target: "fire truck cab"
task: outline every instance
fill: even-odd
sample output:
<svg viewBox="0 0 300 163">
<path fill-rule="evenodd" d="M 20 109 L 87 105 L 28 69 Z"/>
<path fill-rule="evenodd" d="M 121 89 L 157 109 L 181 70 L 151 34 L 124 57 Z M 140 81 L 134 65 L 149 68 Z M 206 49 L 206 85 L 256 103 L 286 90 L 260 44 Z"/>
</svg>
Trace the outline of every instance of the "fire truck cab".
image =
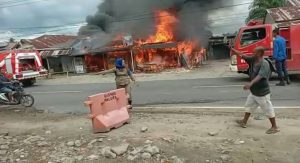
<svg viewBox="0 0 300 163">
<path fill-rule="evenodd" d="M 0 52 L 0 64 L 1 72 L 8 78 L 20 81 L 26 85 L 32 85 L 36 82 L 36 78 L 39 77 L 45 76 L 47 75 L 47 71 L 43 66 L 41 57 L 37 51 L 27 50 L 10 50 L 12 51 L 8 51 Z"/>
<path fill-rule="evenodd" d="M 266 24 L 250 22 L 247 26 L 241 28 L 238 33 L 236 39 L 234 43 L 234 48 L 242 52 L 247 55 L 251 56 L 255 47 L 262 46 L 266 48 L 265 58 L 271 63 L 274 64 L 272 57 L 273 53 L 273 30 L 274 28 L 272 24 Z M 283 27 L 279 28 L 280 32 L 280 35 L 284 37 L 287 41 L 287 67 L 290 72 L 300 74 L 300 24 L 292 24 L 287 27 Z M 232 71 L 236 71 L 240 73 L 248 73 L 248 64 L 243 59 L 238 56 L 231 54 L 231 65 L 230 67 Z M 273 65 L 272 67 L 271 65 L 272 71 L 276 71 Z"/>
</svg>

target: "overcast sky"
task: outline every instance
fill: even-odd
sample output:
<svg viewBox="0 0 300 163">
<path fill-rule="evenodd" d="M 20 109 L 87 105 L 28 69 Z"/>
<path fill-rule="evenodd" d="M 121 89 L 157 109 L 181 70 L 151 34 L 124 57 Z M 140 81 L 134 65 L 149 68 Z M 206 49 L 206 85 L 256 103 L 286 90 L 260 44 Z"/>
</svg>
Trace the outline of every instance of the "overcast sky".
<svg viewBox="0 0 300 163">
<path fill-rule="evenodd" d="M 85 16 L 96 13 L 97 5 L 103 0 L 0 0 L 0 40 L 6 40 L 10 37 L 21 38 L 35 37 L 46 33 L 49 34 L 76 34 L 79 28 L 85 21 Z M 212 23 L 212 29 L 215 34 L 219 34 L 229 32 L 234 32 L 240 26 L 244 24 L 244 20 L 248 10 L 248 5 L 240 5 L 240 6 L 229 8 L 216 10 L 209 16 Z M 234 4 L 239 4 L 252 1 L 250 0 L 234 0 Z M 47 29 L 43 28 L 26 28 L 28 27 L 44 27 L 47 26 L 63 26 L 61 27 L 51 28 Z M 24 28 L 26 29 L 15 29 L 17 28 Z M 20 3 L 28 3 L 25 5 Z M 227 17 L 227 20 L 222 18 Z"/>
</svg>

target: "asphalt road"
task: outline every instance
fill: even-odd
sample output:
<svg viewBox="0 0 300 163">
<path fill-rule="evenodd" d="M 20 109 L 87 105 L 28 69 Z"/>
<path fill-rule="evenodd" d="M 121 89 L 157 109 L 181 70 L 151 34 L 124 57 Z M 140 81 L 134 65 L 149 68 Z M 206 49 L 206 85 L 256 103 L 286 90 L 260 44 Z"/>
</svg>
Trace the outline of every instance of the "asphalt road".
<svg viewBox="0 0 300 163">
<path fill-rule="evenodd" d="M 242 85 L 248 81 L 244 76 L 239 78 L 189 79 L 190 80 L 161 81 L 141 82 L 137 88 L 137 86 L 133 86 L 134 106 L 141 106 L 164 105 L 171 106 L 184 106 L 217 107 L 243 106 L 249 92 L 242 91 Z M 36 102 L 35 106 L 37 109 L 48 110 L 52 112 L 60 112 L 64 113 L 73 112 L 77 112 L 84 113 L 90 111 L 84 107 L 83 103 L 89 95 L 114 89 L 114 84 L 80 84 L 72 85 L 37 85 L 26 89 L 26 91 L 34 95 Z M 300 106 L 300 82 L 296 81 L 292 85 L 285 87 L 278 87 L 274 86 L 276 81 L 271 81 L 272 87 L 272 99 L 275 106 Z"/>
</svg>

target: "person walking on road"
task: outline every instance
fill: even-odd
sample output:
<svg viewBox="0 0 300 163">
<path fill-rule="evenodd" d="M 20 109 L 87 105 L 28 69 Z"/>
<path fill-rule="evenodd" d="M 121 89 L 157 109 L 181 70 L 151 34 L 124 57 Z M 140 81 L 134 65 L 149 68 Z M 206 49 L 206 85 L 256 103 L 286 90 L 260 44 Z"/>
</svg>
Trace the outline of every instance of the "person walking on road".
<svg viewBox="0 0 300 163">
<path fill-rule="evenodd" d="M 276 29 L 273 31 L 274 41 L 273 59 L 275 60 L 275 63 L 279 79 L 280 79 L 280 82 L 275 85 L 280 86 L 285 86 L 285 82 L 286 80 L 287 84 L 290 84 L 290 81 L 287 69 L 286 61 L 287 57 L 286 50 L 286 41 L 283 37 L 279 35 L 279 30 L 277 29 Z"/>
<path fill-rule="evenodd" d="M 97 73 L 97 75 L 103 74 L 101 75 L 104 75 L 110 73 L 114 73 L 115 75 L 116 87 L 117 89 L 124 88 L 125 88 L 126 93 L 130 96 L 129 97 L 128 101 L 129 105 L 132 105 L 131 85 L 131 81 L 136 82 L 136 81 L 133 75 L 132 71 L 130 71 L 127 67 L 126 69 L 125 61 L 121 58 L 117 58 L 115 61 L 115 68 Z"/>
<path fill-rule="evenodd" d="M 269 134 L 273 134 L 280 131 L 276 124 L 275 113 L 272 103 L 270 99 L 270 93 L 269 78 L 271 74 L 270 66 L 268 62 L 263 57 L 265 52 L 265 48 L 261 47 L 257 47 L 254 51 L 253 57 L 245 55 L 239 51 L 232 49 L 234 53 L 238 55 L 244 59 L 249 65 L 249 71 L 251 82 L 244 86 L 244 90 L 250 90 L 250 93 L 247 99 L 245 107 L 245 114 L 243 120 L 238 120 L 237 122 L 241 127 L 246 128 L 246 125 L 249 119 L 251 114 L 260 106 L 260 107 L 264 112 L 269 119 L 271 123 L 272 127 L 265 133 Z"/>
</svg>

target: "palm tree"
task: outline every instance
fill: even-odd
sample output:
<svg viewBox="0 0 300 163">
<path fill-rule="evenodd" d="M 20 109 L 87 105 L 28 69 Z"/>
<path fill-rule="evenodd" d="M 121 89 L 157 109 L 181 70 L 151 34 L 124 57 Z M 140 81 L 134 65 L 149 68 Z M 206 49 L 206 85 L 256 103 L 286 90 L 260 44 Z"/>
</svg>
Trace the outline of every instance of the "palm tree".
<svg viewBox="0 0 300 163">
<path fill-rule="evenodd" d="M 253 0 L 252 4 L 249 7 L 250 12 L 249 13 L 248 17 L 246 18 L 246 22 L 248 22 L 254 19 L 261 19 L 265 18 L 265 17 L 267 13 L 267 9 L 279 7 L 281 7 L 285 6 L 286 2 L 286 0 Z"/>
</svg>

